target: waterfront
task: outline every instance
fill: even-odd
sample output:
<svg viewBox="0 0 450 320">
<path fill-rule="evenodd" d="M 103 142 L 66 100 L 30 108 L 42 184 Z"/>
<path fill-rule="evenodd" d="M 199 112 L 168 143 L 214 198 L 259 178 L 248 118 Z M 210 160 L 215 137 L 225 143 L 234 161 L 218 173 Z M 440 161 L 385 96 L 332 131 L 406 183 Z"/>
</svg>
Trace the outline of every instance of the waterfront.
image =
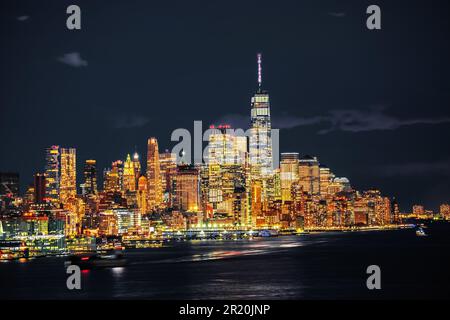
<svg viewBox="0 0 450 320">
<path fill-rule="evenodd" d="M 69 292 L 65 285 L 67 276 L 63 264 L 64 258 L 53 257 L 22 261 L 4 262 L 0 264 L 0 298 L 5 299 L 281 299 L 388 298 L 440 298 L 449 297 L 450 278 L 448 272 L 450 265 L 448 254 L 450 247 L 450 223 L 431 222 L 428 229 L 429 237 L 416 237 L 413 229 L 386 231 L 317 233 L 299 236 L 285 236 L 266 239 L 213 241 L 203 240 L 172 242 L 160 248 L 126 250 L 126 254 L 129 264 L 121 268 L 91 270 L 82 272 L 82 290 Z M 372 264 L 380 265 L 382 290 L 370 291 L 366 288 L 366 267 Z"/>
</svg>

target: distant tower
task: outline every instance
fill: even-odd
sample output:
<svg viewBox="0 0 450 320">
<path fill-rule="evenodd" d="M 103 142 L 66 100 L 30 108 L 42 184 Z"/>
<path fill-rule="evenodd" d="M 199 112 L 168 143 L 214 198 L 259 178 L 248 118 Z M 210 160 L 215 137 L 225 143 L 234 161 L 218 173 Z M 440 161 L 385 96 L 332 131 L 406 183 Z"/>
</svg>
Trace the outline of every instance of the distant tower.
<svg viewBox="0 0 450 320">
<path fill-rule="evenodd" d="M 160 171 L 159 152 L 158 143 L 156 138 L 152 137 L 148 139 L 147 160 L 147 171 L 148 193 L 148 206 L 150 210 L 158 208 L 162 202 L 162 191 Z"/>
<path fill-rule="evenodd" d="M 135 177 L 136 183 L 138 183 L 138 180 L 141 174 L 141 166 L 139 154 L 136 151 L 133 156 L 133 165 Z"/>
<path fill-rule="evenodd" d="M 253 173 L 262 177 L 270 176 L 273 172 L 272 145 L 271 129 L 270 106 L 269 95 L 266 91 L 262 89 L 262 57 L 259 52 L 257 56 L 258 70 L 258 84 L 257 91 L 251 99 L 251 117 L 250 140 L 249 152 L 250 158 L 250 164 L 252 165 Z"/>
<path fill-rule="evenodd" d="M 60 201 L 64 204 L 67 200 L 76 196 L 76 148 L 61 148 L 61 168 L 60 191 Z"/>
<path fill-rule="evenodd" d="M 87 160 L 85 161 L 84 172 L 84 181 L 85 193 L 88 195 L 93 195 L 97 194 L 97 177 L 96 160 Z"/>
<path fill-rule="evenodd" d="M 45 158 L 46 163 L 45 164 L 46 183 L 45 190 L 45 195 L 47 199 L 53 202 L 59 201 L 60 185 L 60 164 L 59 160 L 60 152 L 59 146 L 53 145 L 45 150 L 46 155 Z"/>
<path fill-rule="evenodd" d="M 124 191 L 134 191 L 136 190 L 136 186 L 135 171 L 134 166 L 129 153 L 126 160 L 124 164 L 123 181 Z"/>
</svg>

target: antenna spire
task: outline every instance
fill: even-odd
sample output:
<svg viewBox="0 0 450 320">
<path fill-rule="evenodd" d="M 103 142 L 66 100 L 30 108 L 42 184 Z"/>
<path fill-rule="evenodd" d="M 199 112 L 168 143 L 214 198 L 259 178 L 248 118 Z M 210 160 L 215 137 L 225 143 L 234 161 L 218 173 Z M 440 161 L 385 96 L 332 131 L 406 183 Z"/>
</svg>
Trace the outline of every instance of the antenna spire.
<svg viewBox="0 0 450 320">
<path fill-rule="evenodd" d="M 258 73 L 258 89 L 261 89 L 262 81 L 262 54 L 260 53 L 257 54 Z"/>
</svg>

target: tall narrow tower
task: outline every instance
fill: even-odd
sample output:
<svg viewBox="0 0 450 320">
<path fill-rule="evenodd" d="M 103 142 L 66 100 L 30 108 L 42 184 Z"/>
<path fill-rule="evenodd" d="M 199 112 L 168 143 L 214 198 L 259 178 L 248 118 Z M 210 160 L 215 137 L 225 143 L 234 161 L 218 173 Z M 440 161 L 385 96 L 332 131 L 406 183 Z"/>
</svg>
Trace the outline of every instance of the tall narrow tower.
<svg viewBox="0 0 450 320">
<path fill-rule="evenodd" d="M 159 155 L 159 151 L 157 139 L 153 137 L 148 139 L 147 160 L 147 172 L 148 194 L 148 206 L 150 210 L 158 208 L 162 202 L 162 191 L 160 171 Z"/>
<path fill-rule="evenodd" d="M 60 192 L 60 201 L 64 204 L 67 200 L 76 196 L 76 148 L 61 148 L 61 169 Z"/>
<path fill-rule="evenodd" d="M 84 172 L 84 180 L 85 190 L 87 195 L 93 195 L 97 194 L 97 175 L 96 164 L 96 160 L 90 159 L 89 159 L 85 161 Z"/>
<path fill-rule="evenodd" d="M 46 156 L 45 173 L 46 177 L 45 182 L 46 182 L 45 189 L 45 196 L 49 201 L 54 202 L 59 201 L 60 185 L 60 163 L 59 159 L 60 153 L 60 149 L 58 145 L 54 145 L 46 149 Z"/>
<path fill-rule="evenodd" d="M 258 176 L 265 177 L 270 176 L 273 172 L 272 147 L 271 127 L 269 94 L 264 90 L 262 88 L 262 56 L 259 52 L 257 56 L 258 74 L 258 81 L 257 91 L 251 99 L 251 123 L 249 147 L 250 164 L 251 164 L 253 173 Z"/>
</svg>

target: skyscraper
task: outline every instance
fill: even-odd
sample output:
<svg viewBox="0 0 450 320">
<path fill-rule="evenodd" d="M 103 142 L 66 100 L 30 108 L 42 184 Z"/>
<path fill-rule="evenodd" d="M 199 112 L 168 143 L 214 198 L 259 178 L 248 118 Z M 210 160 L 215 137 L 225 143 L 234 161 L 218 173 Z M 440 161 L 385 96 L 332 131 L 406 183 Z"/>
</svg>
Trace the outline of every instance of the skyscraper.
<svg viewBox="0 0 450 320">
<path fill-rule="evenodd" d="M 141 166 L 139 154 L 136 151 L 133 156 L 133 165 L 135 176 L 136 185 L 138 184 L 138 180 L 141 175 Z"/>
<path fill-rule="evenodd" d="M 312 195 L 318 195 L 320 191 L 320 174 L 319 163 L 316 157 L 312 157 L 308 155 L 304 155 L 306 156 L 301 157 L 299 161 L 299 180 L 300 184 L 305 192 Z"/>
<path fill-rule="evenodd" d="M 160 153 L 159 157 L 160 167 L 160 171 L 162 188 L 163 196 L 165 204 L 169 205 L 169 201 L 171 189 L 171 177 L 175 174 L 177 166 L 176 163 L 176 153 L 171 153 L 168 149 L 164 153 Z"/>
<path fill-rule="evenodd" d="M 192 165 L 180 165 L 177 167 L 177 171 L 174 177 L 173 176 L 174 182 L 173 199 L 174 207 L 179 210 L 186 211 L 198 211 L 200 208 L 200 181 L 199 170 Z"/>
<path fill-rule="evenodd" d="M 96 160 L 87 160 L 85 161 L 84 174 L 84 183 L 85 193 L 88 195 L 93 195 L 97 194 L 97 175 L 96 164 Z"/>
<path fill-rule="evenodd" d="M 135 170 L 133 162 L 132 162 L 130 154 L 128 154 L 126 160 L 124 164 L 123 179 L 123 183 L 124 191 L 135 191 L 136 189 Z"/>
<path fill-rule="evenodd" d="M 257 54 L 258 70 L 258 86 L 257 91 L 251 99 L 251 112 L 250 145 L 249 147 L 250 161 L 254 175 L 259 175 L 263 177 L 271 175 L 273 170 L 272 149 L 271 124 L 269 94 L 262 88 L 262 58 L 261 54 Z"/>
<path fill-rule="evenodd" d="M 59 201 L 60 195 L 60 161 L 59 163 L 60 150 L 59 146 L 54 145 L 46 149 L 46 157 L 45 161 L 46 161 L 45 167 L 46 181 L 46 187 L 45 185 L 46 193 L 46 198 L 53 202 Z"/>
<path fill-rule="evenodd" d="M 61 148 L 61 168 L 60 191 L 60 200 L 63 204 L 67 202 L 67 200 L 76 196 L 76 148 Z"/>
<path fill-rule="evenodd" d="M 157 139 L 153 137 L 148 139 L 147 160 L 147 171 L 148 193 L 148 205 L 150 210 L 155 209 L 161 205 L 162 201 L 162 192 L 160 170 L 159 155 L 159 151 Z"/>
<path fill-rule="evenodd" d="M 282 153 L 281 156 L 280 169 L 281 191 L 281 195 L 282 201 L 291 201 L 292 199 L 291 194 L 292 196 L 292 184 L 298 181 L 299 163 L 299 153 Z"/>
</svg>

